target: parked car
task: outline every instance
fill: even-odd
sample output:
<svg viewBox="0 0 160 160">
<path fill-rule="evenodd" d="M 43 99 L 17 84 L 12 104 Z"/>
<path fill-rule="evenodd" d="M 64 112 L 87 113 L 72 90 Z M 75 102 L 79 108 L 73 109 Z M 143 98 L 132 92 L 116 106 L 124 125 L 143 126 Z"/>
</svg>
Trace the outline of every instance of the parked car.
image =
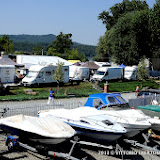
<svg viewBox="0 0 160 160">
<path fill-rule="evenodd" d="M 160 90 L 154 89 L 144 89 L 146 90 L 142 90 L 138 93 L 137 97 L 153 96 L 152 95 L 154 96 L 158 94 L 159 96 L 160 94 Z"/>
</svg>

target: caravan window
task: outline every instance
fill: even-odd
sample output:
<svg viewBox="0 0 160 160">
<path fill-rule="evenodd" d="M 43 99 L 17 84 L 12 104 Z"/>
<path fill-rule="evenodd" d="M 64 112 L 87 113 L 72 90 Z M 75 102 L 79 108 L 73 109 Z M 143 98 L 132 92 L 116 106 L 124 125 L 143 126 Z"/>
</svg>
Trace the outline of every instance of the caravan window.
<svg viewBox="0 0 160 160">
<path fill-rule="evenodd" d="M 43 76 L 43 72 L 41 72 L 38 74 L 38 78 L 44 77 Z"/>
<path fill-rule="evenodd" d="M 51 72 L 50 71 L 46 71 L 46 76 L 50 76 L 51 74 Z"/>
</svg>

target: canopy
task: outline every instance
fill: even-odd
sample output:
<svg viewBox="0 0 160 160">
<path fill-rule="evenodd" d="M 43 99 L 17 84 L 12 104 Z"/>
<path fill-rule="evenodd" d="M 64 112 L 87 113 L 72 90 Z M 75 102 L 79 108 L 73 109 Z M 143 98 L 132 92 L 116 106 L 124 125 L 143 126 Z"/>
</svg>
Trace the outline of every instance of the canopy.
<svg viewBox="0 0 160 160">
<path fill-rule="evenodd" d="M 80 66 L 87 67 L 90 69 L 94 69 L 96 70 L 101 66 L 99 66 L 93 62 L 86 62 L 82 65 Z"/>
<path fill-rule="evenodd" d="M 119 67 L 125 68 L 126 66 L 123 64 L 122 63 Z"/>
</svg>

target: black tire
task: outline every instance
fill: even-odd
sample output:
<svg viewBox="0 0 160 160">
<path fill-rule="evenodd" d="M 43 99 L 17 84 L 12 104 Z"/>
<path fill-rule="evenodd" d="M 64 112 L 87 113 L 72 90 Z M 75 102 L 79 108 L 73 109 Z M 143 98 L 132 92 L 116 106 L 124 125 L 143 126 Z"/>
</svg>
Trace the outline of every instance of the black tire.
<svg viewBox="0 0 160 160">
<path fill-rule="evenodd" d="M 12 140 L 10 139 L 8 139 L 7 143 L 8 151 L 10 151 L 10 152 L 15 150 L 15 147 Z"/>
</svg>

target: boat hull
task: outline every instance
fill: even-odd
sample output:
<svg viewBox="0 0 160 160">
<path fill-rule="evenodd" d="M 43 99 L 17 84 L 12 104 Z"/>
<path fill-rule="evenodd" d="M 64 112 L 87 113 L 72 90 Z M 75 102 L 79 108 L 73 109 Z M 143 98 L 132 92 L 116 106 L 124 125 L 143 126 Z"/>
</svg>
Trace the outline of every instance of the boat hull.
<svg viewBox="0 0 160 160">
<path fill-rule="evenodd" d="M 150 127 L 150 124 L 149 126 L 145 125 L 139 125 L 131 124 L 121 123 L 119 121 L 119 125 L 120 124 L 127 130 L 127 133 L 123 135 L 127 138 L 130 138 L 136 136 L 136 135 Z"/>
<path fill-rule="evenodd" d="M 77 133 L 80 137 L 81 139 L 86 140 L 90 140 L 95 141 L 101 143 L 106 143 L 115 141 L 121 137 L 123 133 L 110 132 L 106 132 L 94 130 L 92 130 L 84 128 L 78 127 L 72 125 L 70 126 L 74 128 L 72 129 L 75 129 Z"/>
<path fill-rule="evenodd" d="M 67 138 L 63 137 L 65 138 L 56 138 L 58 137 L 53 138 L 42 136 L 34 133 L 28 132 L 15 128 L 3 125 L 0 125 L 0 127 L 4 132 L 9 133 L 12 135 L 17 135 L 21 141 L 29 141 L 27 140 L 32 141 L 38 143 L 49 144 L 53 144 L 53 145 L 61 143 L 67 140 Z"/>
</svg>

